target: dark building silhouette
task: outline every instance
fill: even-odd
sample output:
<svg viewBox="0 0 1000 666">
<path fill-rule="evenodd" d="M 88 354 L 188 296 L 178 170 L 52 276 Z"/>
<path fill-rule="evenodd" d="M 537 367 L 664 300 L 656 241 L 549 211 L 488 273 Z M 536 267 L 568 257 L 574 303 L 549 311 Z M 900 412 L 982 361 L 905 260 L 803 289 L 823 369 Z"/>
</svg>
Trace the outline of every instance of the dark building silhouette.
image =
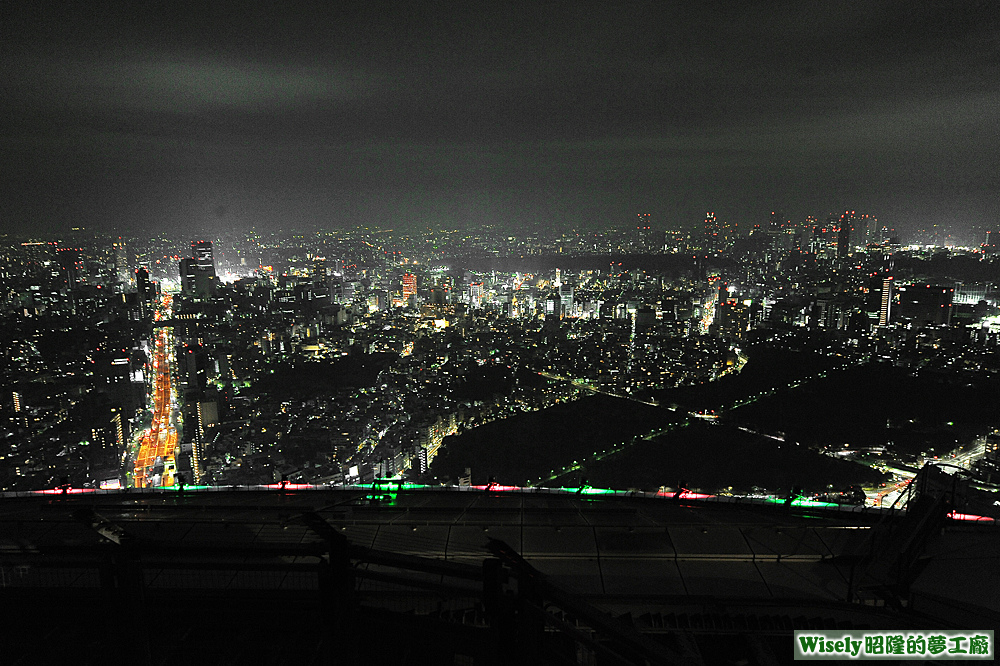
<svg viewBox="0 0 1000 666">
<path fill-rule="evenodd" d="M 895 318 L 908 320 L 917 325 L 933 324 L 938 325 L 947 325 L 951 323 L 952 304 L 954 289 L 937 285 L 925 284 L 897 286 L 898 301 Z"/>
<path fill-rule="evenodd" d="M 56 253 L 62 285 L 62 286 L 72 289 L 79 287 L 83 282 L 85 274 L 85 269 L 81 248 L 58 248 Z"/>
<path fill-rule="evenodd" d="M 846 261 L 849 254 L 851 254 L 851 245 L 852 241 L 856 235 L 856 228 L 858 221 L 855 215 L 854 211 L 845 211 L 838 221 L 837 244 L 837 260 L 842 263 Z"/>
<path fill-rule="evenodd" d="M 152 315 L 152 311 L 155 294 L 155 289 L 153 283 L 151 282 L 149 272 L 147 268 L 140 266 L 135 272 L 135 276 L 137 291 L 137 297 L 140 310 L 140 317 L 145 320 Z"/>
<path fill-rule="evenodd" d="M 210 299 L 215 293 L 218 281 L 213 255 L 212 245 L 211 241 L 193 241 L 191 245 L 193 257 L 181 259 L 179 266 L 179 270 L 183 292 L 185 296 L 200 299 Z"/>
<path fill-rule="evenodd" d="M 192 296 L 196 293 L 197 261 L 193 258 L 182 258 L 179 263 L 179 270 L 182 292 L 184 295 Z"/>
</svg>

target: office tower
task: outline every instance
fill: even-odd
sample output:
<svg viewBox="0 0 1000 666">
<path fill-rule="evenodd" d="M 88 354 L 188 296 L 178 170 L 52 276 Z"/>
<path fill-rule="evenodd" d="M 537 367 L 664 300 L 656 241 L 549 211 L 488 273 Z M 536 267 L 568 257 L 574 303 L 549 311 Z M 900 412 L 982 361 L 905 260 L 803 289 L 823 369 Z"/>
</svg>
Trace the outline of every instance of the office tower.
<svg viewBox="0 0 1000 666">
<path fill-rule="evenodd" d="M 800 252 L 813 252 L 812 248 L 813 242 L 813 235 L 818 225 L 818 220 L 812 216 L 806 216 L 805 221 L 793 231 L 793 236 L 792 248 Z"/>
<path fill-rule="evenodd" d="M 852 238 L 856 237 L 856 229 L 858 222 L 854 211 L 845 211 L 838 221 L 837 246 L 837 259 L 842 262 L 846 260 L 851 251 L 851 246 Z"/>
<path fill-rule="evenodd" d="M 311 277 L 314 284 L 318 284 L 325 283 L 327 275 L 326 261 L 324 257 L 317 257 L 319 256 L 313 258 L 312 274 Z"/>
<path fill-rule="evenodd" d="M 127 254 L 125 242 L 120 236 L 119 239 L 111 244 L 114 252 L 114 262 L 116 277 L 120 282 L 125 282 L 129 279 L 128 268 Z"/>
<path fill-rule="evenodd" d="M 182 258 L 179 263 L 179 269 L 182 293 L 187 296 L 195 296 L 196 284 L 197 264 L 195 258 Z"/>
<path fill-rule="evenodd" d="M 126 443 L 126 427 L 127 421 L 123 420 L 122 408 L 117 407 L 112 407 L 110 420 L 112 431 L 114 435 L 114 442 L 117 451 L 122 451 Z"/>
<path fill-rule="evenodd" d="M 200 299 L 207 299 L 214 296 L 217 283 L 217 278 L 211 241 L 192 241 L 192 258 L 181 259 L 179 266 L 183 293 L 188 296 Z"/>
<path fill-rule="evenodd" d="M 470 306 L 477 308 L 481 306 L 484 295 L 484 286 L 482 282 L 470 283 Z"/>
<path fill-rule="evenodd" d="M 880 226 L 878 220 L 875 216 L 868 214 L 862 214 L 857 217 L 858 238 L 856 242 L 861 245 L 878 244 L 878 239 Z"/>
<path fill-rule="evenodd" d="M 22 249 L 26 263 L 32 263 L 40 265 L 50 262 L 53 258 L 53 252 L 58 248 L 57 244 L 53 242 L 29 241 L 20 244 Z"/>
<path fill-rule="evenodd" d="M 649 307 L 644 306 L 637 309 L 633 317 L 633 336 L 637 333 L 643 333 L 648 331 L 654 327 L 656 323 L 656 311 Z"/>
<path fill-rule="evenodd" d="M 135 272 L 135 278 L 140 309 L 140 318 L 145 319 L 151 315 L 153 305 L 154 289 L 149 274 L 148 269 L 141 265 Z"/>
<path fill-rule="evenodd" d="M 216 269 L 214 263 L 212 243 L 211 241 L 200 240 L 202 241 L 193 241 L 191 245 L 192 249 L 192 255 L 196 261 L 197 267 L 199 271 L 205 273 L 213 278 L 216 277 Z"/>
<path fill-rule="evenodd" d="M 727 298 L 717 303 L 712 328 L 715 336 L 730 339 L 742 339 L 749 329 L 750 323 L 750 308 L 749 301 L 742 301 L 732 298 Z"/>
<path fill-rule="evenodd" d="M 634 249 L 640 252 L 649 252 L 654 249 L 653 232 L 651 224 L 651 217 L 649 213 L 637 213 L 638 220 Z"/>
<path fill-rule="evenodd" d="M 82 256 L 82 249 L 78 248 L 58 248 L 57 255 L 60 276 L 63 286 L 70 288 L 78 287 L 84 280 L 84 264 Z"/>
<path fill-rule="evenodd" d="M 879 322 L 879 326 L 883 327 L 888 325 L 891 317 L 891 308 L 893 285 L 893 278 L 889 276 L 883 279 Z"/>
<path fill-rule="evenodd" d="M 416 294 L 417 292 L 416 276 L 412 274 L 408 273 L 403 275 L 402 280 L 402 293 L 404 298 L 408 298 Z"/>
<path fill-rule="evenodd" d="M 562 317 L 574 316 L 573 307 L 574 290 L 572 284 L 565 283 L 558 286 L 558 291 L 560 302 L 560 313 Z"/>
<path fill-rule="evenodd" d="M 772 211 L 768 221 L 767 231 L 773 233 L 780 233 L 785 227 L 787 222 L 782 211 Z"/>
<path fill-rule="evenodd" d="M 721 227 L 714 212 L 708 212 L 703 222 L 703 241 L 702 245 L 703 249 L 711 251 L 718 249 L 721 245 Z"/>
</svg>

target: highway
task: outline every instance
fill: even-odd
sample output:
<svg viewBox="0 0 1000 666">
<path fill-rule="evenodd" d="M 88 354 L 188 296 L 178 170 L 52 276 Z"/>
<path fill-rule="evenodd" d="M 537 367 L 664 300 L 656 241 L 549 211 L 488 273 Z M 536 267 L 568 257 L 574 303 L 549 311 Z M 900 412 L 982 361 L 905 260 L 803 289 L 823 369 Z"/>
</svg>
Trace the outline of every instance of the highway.
<svg viewBox="0 0 1000 666">
<path fill-rule="evenodd" d="M 178 434 L 172 406 L 172 392 L 170 360 L 171 329 L 160 328 L 154 336 L 153 377 L 150 385 L 152 416 L 151 425 L 142 435 L 140 447 L 135 459 L 132 480 L 133 487 L 139 488 L 175 485 L 175 452 L 178 441 Z M 165 295 L 161 304 L 154 316 L 155 321 L 168 317 L 172 299 L 171 295 Z"/>
<path fill-rule="evenodd" d="M 939 462 L 952 464 L 965 469 L 971 469 L 974 462 L 985 455 L 985 451 L 983 439 L 978 438 L 972 442 L 962 446 L 958 447 L 945 456 L 940 459 Z M 944 471 L 948 471 L 946 467 Z"/>
</svg>

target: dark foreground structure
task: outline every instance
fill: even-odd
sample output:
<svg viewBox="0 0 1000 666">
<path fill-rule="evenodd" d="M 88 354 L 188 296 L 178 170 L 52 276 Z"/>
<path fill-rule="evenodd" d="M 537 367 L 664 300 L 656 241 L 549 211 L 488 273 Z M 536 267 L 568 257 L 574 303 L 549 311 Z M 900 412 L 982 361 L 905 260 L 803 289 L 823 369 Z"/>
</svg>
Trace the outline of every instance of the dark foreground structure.
<svg viewBox="0 0 1000 666">
<path fill-rule="evenodd" d="M 908 512 L 852 511 L 792 504 L 707 501 L 685 496 L 633 496 L 499 489 L 296 489 L 288 485 L 277 489 L 250 489 L 38 494 L 0 498 L 0 561 L 2 565 L 3 663 L 14 664 L 606 664 L 791 664 L 793 629 L 989 629 L 998 627 L 1000 531 L 994 521 L 972 522 L 951 519 L 948 493 L 927 493 L 912 500 Z"/>
</svg>

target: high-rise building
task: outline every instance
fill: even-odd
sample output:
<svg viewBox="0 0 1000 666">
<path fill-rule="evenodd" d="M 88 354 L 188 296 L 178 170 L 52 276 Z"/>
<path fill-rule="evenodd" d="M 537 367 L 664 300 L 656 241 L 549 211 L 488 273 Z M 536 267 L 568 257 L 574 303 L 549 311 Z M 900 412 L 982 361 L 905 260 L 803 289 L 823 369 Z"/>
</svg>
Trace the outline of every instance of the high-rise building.
<svg viewBox="0 0 1000 666">
<path fill-rule="evenodd" d="M 653 230 L 651 224 L 651 215 L 648 213 L 637 213 L 638 220 L 634 249 L 640 252 L 650 252 L 655 249 L 655 245 L 653 237 Z"/>
<path fill-rule="evenodd" d="M 767 232 L 780 233 L 785 226 L 787 221 L 782 211 L 772 211 L 769 218 Z"/>
<path fill-rule="evenodd" d="M 899 295 L 897 313 L 899 318 L 908 320 L 917 325 L 936 324 L 950 325 L 954 289 L 938 285 L 926 284 L 916 284 L 896 287 Z"/>
<path fill-rule="evenodd" d="M 702 245 L 703 249 L 711 251 L 719 249 L 722 241 L 720 237 L 722 230 L 714 212 L 708 212 L 703 223 L 703 241 Z"/>
<path fill-rule="evenodd" d="M 859 223 L 854 211 L 845 211 L 838 221 L 837 244 L 837 259 L 841 262 L 845 261 L 851 252 L 852 246 L 851 247 L 852 239 L 856 238 L 856 228 Z"/>
<path fill-rule="evenodd" d="M 84 265 L 81 248 L 58 248 L 57 252 L 57 256 L 61 280 L 63 285 L 70 288 L 78 287 L 84 280 L 85 276 Z"/>
<path fill-rule="evenodd" d="M 217 284 L 217 278 L 211 241 L 192 241 L 192 257 L 181 260 L 179 265 L 182 288 L 185 295 L 202 299 L 208 299 L 214 295 Z"/>
<path fill-rule="evenodd" d="M 891 317 L 891 306 L 893 295 L 893 279 L 890 275 L 883 279 L 882 286 L 881 301 L 879 321 L 879 326 L 883 327 L 888 325 Z"/>
<path fill-rule="evenodd" d="M 812 216 L 806 216 L 804 222 L 794 228 L 792 232 L 793 233 L 792 248 L 797 251 L 802 252 L 813 252 L 812 247 L 813 235 L 818 225 L 818 220 Z"/>
<path fill-rule="evenodd" d="M 981 247 L 981 252 L 984 257 L 992 256 L 1000 252 L 1000 229 L 994 229 L 986 232 L 984 241 Z"/>
<path fill-rule="evenodd" d="M 320 284 L 325 283 L 327 276 L 327 270 L 325 257 L 315 256 L 317 257 L 313 257 L 312 276 L 311 274 L 312 280 L 315 284 Z"/>
<path fill-rule="evenodd" d="M 197 264 L 195 258 L 182 258 L 179 263 L 179 270 L 181 283 L 182 293 L 188 296 L 194 296 L 196 291 L 196 284 Z"/>
<path fill-rule="evenodd" d="M 404 298 L 409 298 L 417 293 L 417 287 L 416 276 L 407 272 L 402 278 L 402 293 Z"/>
<path fill-rule="evenodd" d="M 564 317 L 574 316 L 573 306 L 574 292 L 573 286 L 568 283 L 563 283 L 558 287 L 558 291 L 560 302 L 560 315 Z"/>
<path fill-rule="evenodd" d="M 730 339 L 742 339 L 749 329 L 750 323 L 750 301 L 742 301 L 732 298 L 720 299 L 716 305 L 714 319 L 711 329 L 715 336 Z"/>
<path fill-rule="evenodd" d="M 112 246 L 114 254 L 114 260 L 115 272 L 117 280 L 121 282 L 127 282 L 129 278 L 128 271 L 128 266 L 126 246 L 125 242 L 120 236 L 117 241 L 113 242 Z"/>
<path fill-rule="evenodd" d="M 209 275 L 213 278 L 216 277 L 216 270 L 214 262 L 212 243 L 211 241 L 202 240 L 200 241 L 193 241 L 191 245 L 192 249 L 192 255 L 196 261 L 198 270 Z"/>
<path fill-rule="evenodd" d="M 874 215 L 866 214 L 862 214 L 857 217 L 857 225 L 859 231 L 857 243 L 861 245 L 878 244 L 878 240 L 880 227 L 878 220 Z"/>
<path fill-rule="evenodd" d="M 135 272 L 135 278 L 141 318 L 144 319 L 152 315 L 153 302 L 155 293 L 154 286 L 150 279 L 149 271 L 146 267 L 140 266 Z"/>
<path fill-rule="evenodd" d="M 470 306 L 477 308 L 481 306 L 484 295 L 484 286 L 482 282 L 470 283 Z"/>
</svg>

